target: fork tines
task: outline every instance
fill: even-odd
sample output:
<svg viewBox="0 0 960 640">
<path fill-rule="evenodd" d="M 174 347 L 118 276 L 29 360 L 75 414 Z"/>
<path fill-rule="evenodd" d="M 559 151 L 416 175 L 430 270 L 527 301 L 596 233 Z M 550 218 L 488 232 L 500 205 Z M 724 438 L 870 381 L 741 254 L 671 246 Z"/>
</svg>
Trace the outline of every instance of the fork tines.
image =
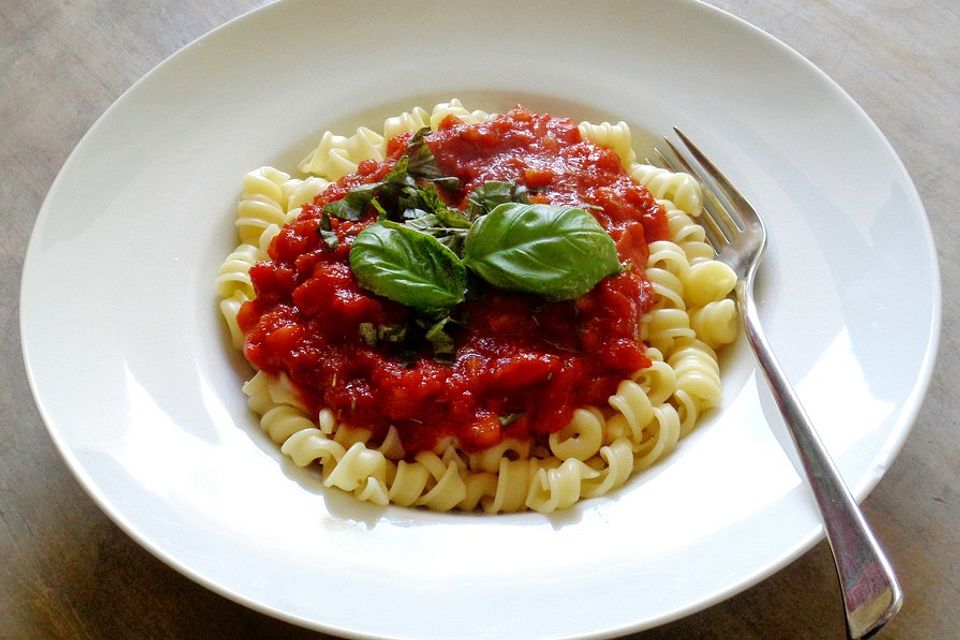
<svg viewBox="0 0 960 640">
<path fill-rule="evenodd" d="M 731 242 L 752 225 L 760 225 L 759 217 L 744 197 L 729 180 L 679 128 L 673 128 L 687 150 L 686 154 L 679 149 L 668 138 L 664 137 L 665 149 L 654 148 L 656 162 L 652 162 L 673 172 L 686 172 L 703 184 L 704 209 L 707 214 L 699 219 L 704 228 L 708 241 L 718 250 L 723 246 Z"/>
</svg>

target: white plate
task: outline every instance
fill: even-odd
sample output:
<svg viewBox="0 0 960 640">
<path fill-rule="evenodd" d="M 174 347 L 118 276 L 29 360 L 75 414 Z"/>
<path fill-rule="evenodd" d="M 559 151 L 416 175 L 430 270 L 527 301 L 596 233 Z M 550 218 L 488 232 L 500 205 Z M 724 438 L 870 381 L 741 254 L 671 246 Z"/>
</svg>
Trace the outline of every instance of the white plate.
<svg viewBox="0 0 960 640">
<path fill-rule="evenodd" d="M 638 132 L 661 133 L 681 124 L 764 212 L 771 238 L 760 290 L 762 318 L 784 366 L 855 494 L 861 498 L 877 483 L 910 429 L 931 374 L 939 328 L 940 290 L 932 239 L 916 190 L 888 142 L 854 102 L 816 68 L 779 42 L 731 16 L 695 3 L 498 3 L 456 10 L 424 3 L 290 3 L 270 6 L 218 29 L 167 60 L 121 97 L 92 128 L 63 167 L 39 215 L 24 267 L 21 312 L 25 360 L 40 410 L 70 468 L 103 509 L 146 548 L 193 579 L 244 604 L 296 623 L 342 635 L 400 638 L 557 638 L 609 636 L 656 625 L 719 601 L 767 576 L 811 546 L 821 534 L 815 509 L 780 440 L 783 425 L 742 341 L 724 357 L 725 403 L 666 460 L 607 498 L 588 500 L 555 517 L 527 514 L 494 517 L 371 507 L 319 487 L 315 477 L 290 464 L 260 432 L 238 388 L 246 368 L 225 342 L 213 285 L 219 262 L 234 247 L 233 210 L 243 172 L 269 162 L 290 168 L 324 129 L 379 123 L 387 114 L 457 96 L 476 108 L 503 110 L 517 102 L 579 119 L 626 119 Z"/>
</svg>

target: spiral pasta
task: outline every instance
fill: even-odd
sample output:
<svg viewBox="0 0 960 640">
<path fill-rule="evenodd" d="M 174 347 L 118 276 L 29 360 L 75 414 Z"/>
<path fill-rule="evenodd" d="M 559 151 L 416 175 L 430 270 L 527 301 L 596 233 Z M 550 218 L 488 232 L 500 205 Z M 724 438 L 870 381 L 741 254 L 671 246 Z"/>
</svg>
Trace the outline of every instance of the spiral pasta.
<svg viewBox="0 0 960 640">
<path fill-rule="evenodd" d="M 616 124 L 605 122 L 598 124 L 593 124 L 589 122 L 581 122 L 578 128 L 583 138 L 600 146 L 607 147 L 614 151 L 620 158 L 624 168 L 630 167 L 634 162 L 636 155 L 632 147 L 631 132 L 626 122 L 621 121 Z"/>
<path fill-rule="evenodd" d="M 630 163 L 628 172 L 632 179 L 647 187 L 655 198 L 659 200 L 669 200 L 674 206 L 688 214 L 695 217 L 701 215 L 703 204 L 703 196 L 700 184 L 691 176 L 685 173 L 675 173 L 665 169 L 651 165 L 636 163 Z"/>
<path fill-rule="evenodd" d="M 249 275 L 249 269 L 258 260 L 259 247 L 249 244 L 242 244 L 228 256 L 219 269 L 216 282 L 218 293 L 221 298 L 230 298 L 236 293 L 242 294 L 245 299 L 252 299 L 255 295 Z"/>
<path fill-rule="evenodd" d="M 548 439 L 549 446 L 553 455 L 562 460 L 576 459 L 581 461 L 590 459 L 598 453 L 603 441 L 604 416 L 598 410 L 591 408 L 580 408 L 575 411 L 571 422 L 561 430 L 551 434 Z"/>
<path fill-rule="evenodd" d="M 310 176 L 304 179 L 292 178 L 286 181 L 282 187 L 282 193 L 285 199 L 287 221 L 294 219 L 299 215 L 302 205 L 313 202 L 314 198 L 323 191 L 331 184 L 328 180 L 315 176 Z"/>
<path fill-rule="evenodd" d="M 263 232 L 271 225 L 282 226 L 286 221 L 285 199 L 281 187 L 290 179 L 289 175 L 272 167 L 266 166 L 249 173 L 243 178 L 243 192 L 237 207 L 236 225 L 241 243 L 258 246 Z"/>
<path fill-rule="evenodd" d="M 454 116 L 464 123 L 473 124 L 486 120 L 491 114 L 481 111 L 470 111 L 464 107 L 458 99 L 454 98 L 447 103 L 440 103 L 435 106 L 430 116 L 429 123 L 431 129 L 436 130 L 443 119 L 450 115 Z"/>
<path fill-rule="evenodd" d="M 650 365 L 621 381 L 605 406 L 576 408 L 568 425 L 540 442 L 508 437 L 495 446 L 467 454 L 452 436 L 440 441 L 434 450 L 408 454 L 394 426 L 378 441 L 369 429 L 340 423 L 328 407 L 312 416 L 287 376 L 257 372 L 243 387 L 250 409 L 260 416 L 260 428 L 297 466 L 319 468 L 325 486 L 352 493 L 360 501 L 442 511 L 481 509 L 488 513 L 509 513 L 531 509 L 545 514 L 569 507 L 581 499 L 602 496 L 624 485 L 632 475 L 651 466 L 671 452 L 705 412 L 721 404 L 721 388 L 716 349 L 735 340 L 738 334 L 737 308 L 729 296 L 737 281 L 732 269 L 717 260 L 696 217 L 702 212 L 703 193 L 694 178 L 636 162 L 629 127 L 624 123 L 579 124 L 580 136 L 615 152 L 632 179 L 646 186 L 664 209 L 671 238 L 651 243 L 645 272 L 657 300 L 640 327 Z M 454 98 L 427 110 L 417 107 L 384 121 L 382 134 L 360 126 L 350 138 L 326 131 L 313 151 L 298 165 L 305 177 L 293 177 L 273 167 L 262 167 L 244 176 L 236 223 L 240 243 L 221 265 L 215 280 L 221 307 L 234 347 L 241 348 L 244 337 L 236 321 L 240 306 L 257 295 L 248 272 L 256 262 L 267 258 L 267 249 L 282 225 L 298 216 L 303 205 L 312 201 L 334 181 L 353 171 L 363 160 L 383 160 L 388 139 L 429 126 L 435 130 L 448 115 L 470 124 L 488 119 L 488 113 L 470 110 Z"/>
<path fill-rule="evenodd" d="M 416 107 L 409 112 L 404 112 L 398 116 L 387 118 L 384 123 L 384 138 L 389 140 L 398 135 L 405 133 L 413 132 L 430 125 L 430 114 L 425 110 L 420 107 Z"/>
<path fill-rule="evenodd" d="M 301 161 L 298 168 L 302 171 L 329 180 L 336 180 L 356 170 L 359 163 L 365 160 L 383 161 L 385 154 L 385 137 L 366 127 L 359 127 L 351 137 L 338 136 L 328 131 L 324 133 L 317 147 Z"/>
<path fill-rule="evenodd" d="M 721 385 L 716 354 L 708 345 L 697 339 L 681 340 L 667 360 L 676 373 L 677 384 L 674 396 L 681 411 L 682 433 L 687 433 L 696 422 L 698 416 L 702 411 L 720 405 Z"/>
<path fill-rule="evenodd" d="M 690 265 L 700 262 L 713 259 L 715 255 L 713 248 L 707 243 L 704 228 L 691 218 L 692 214 L 682 209 L 669 200 L 658 200 L 666 213 L 671 238 L 683 251 Z"/>
</svg>

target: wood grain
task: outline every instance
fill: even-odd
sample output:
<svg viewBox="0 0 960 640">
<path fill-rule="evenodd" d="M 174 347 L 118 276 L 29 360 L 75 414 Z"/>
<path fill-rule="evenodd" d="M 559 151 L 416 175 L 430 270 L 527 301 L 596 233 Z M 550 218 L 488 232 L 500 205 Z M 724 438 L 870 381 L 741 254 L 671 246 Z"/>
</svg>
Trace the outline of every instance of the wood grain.
<svg viewBox="0 0 960 640">
<path fill-rule="evenodd" d="M 0 4 L 0 323 L 0 639 L 191 638 L 320 638 L 325 637 L 250 611 L 191 582 L 143 550 L 102 514 L 67 471 L 40 421 L 24 375 L 18 333 L 19 282 L 24 251 L 41 201 L 66 157 L 95 119 L 140 76 L 190 40 L 261 3 L 250 0 L 210 0 L 203 2 L 128 3 L 121 0 L 6 0 Z M 943 281 L 943 331 L 937 369 L 915 429 L 888 474 L 864 504 L 905 585 L 906 606 L 879 638 L 960 638 L 960 439 L 957 434 L 960 406 L 955 381 L 960 379 L 957 330 L 960 317 L 960 198 L 955 179 L 960 151 L 960 5 L 952 0 L 916 4 L 892 0 L 845 2 L 718 0 L 713 3 L 749 21 L 791 45 L 833 77 L 867 111 L 898 151 L 921 193 L 938 245 Z M 843 628 L 839 594 L 828 550 L 823 543 L 779 573 L 734 598 L 672 624 L 630 637 L 647 640 L 674 638 L 709 639 L 842 638 Z"/>
</svg>

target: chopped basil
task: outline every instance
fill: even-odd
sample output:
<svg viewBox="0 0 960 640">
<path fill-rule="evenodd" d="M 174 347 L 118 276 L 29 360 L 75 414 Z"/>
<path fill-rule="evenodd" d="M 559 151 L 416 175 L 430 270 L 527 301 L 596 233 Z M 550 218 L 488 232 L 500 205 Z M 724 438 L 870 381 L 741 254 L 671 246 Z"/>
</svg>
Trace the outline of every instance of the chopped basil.
<svg viewBox="0 0 960 640">
<path fill-rule="evenodd" d="M 423 225 L 423 221 L 415 223 L 413 221 L 428 217 L 436 222 L 428 226 L 436 226 L 440 222 L 435 216 L 420 208 L 407 208 L 402 211 L 401 218 L 410 226 L 414 226 L 414 228 L 419 228 L 414 225 Z"/>
<path fill-rule="evenodd" d="M 383 183 L 372 183 L 358 186 L 352 189 L 341 199 L 328 204 L 323 209 L 324 213 L 344 220 L 358 221 L 363 217 L 366 208 L 374 198 L 378 190 L 382 187 Z"/>
<path fill-rule="evenodd" d="M 358 325 L 358 332 L 364 343 L 368 346 L 373 347 L 380 343 L 399 344 L 404 342 L 407 332 L 407 326 L 403 324 L 389 324 L 375 325 L 369 322 L 365 322 Z"/>
<path fill-rule="evenodd" d="M 352 199 L 348 196 L 340 200 L 335 201 L 327 205 L 323 208 L 323 212 L 328 215 L 342 219 L 355 221 L 361 219 L 366 203 L 365 201 L 362 206 L 358 204 L 356 199 Z"/>
<path fill-rule="evenodd" d="M 403 212 L 409 211 L 422 210 L 423 206 L 419 190 L 415 185 L 413 186 L 406 185 L 397 192 L 393 210 Z"/>
<path fill-rule="evenodd" d="M 526 187 L 510 181 L 487 181 L 468 196 L 467 213 L 470 220 L 490 212 L 499 205 L 511 202 L 529 204 Z"/>
<path fill-rule="evenodd" d="M 471 228 L 464 245 L 463 262 L 469 269 L 494 286 L 505 289 L 535 294 L 552 301 L 572 299 L 586 294 L 603 278 L 620 272 L 621 268 L 614 242 L 592 215 L 579 208 L 508 203 L 497 206 L 491 213 L 476 220 Z"/>
<path fill-rule="evenodd" d="M 411 193 L 416 200 L 418 192 L 414 178 L 408 172 L 408 156 L 403 156 L 396 163 L 389 173 L 381 181 L 359 185 L 349 190 L 343 198 L 327 204 L 323 210 L 327 214 L 343 219 L 354 221 L 360 220 L 366 212 L 368 205 L 372 205 L 377 211 L 380 219 L 389 218 L 387 209 L 391 208 L 393 202 L 399 201 L 407 192 Z"/>
<path fill-rule="evenodd" d="M 462 233 L 452 233 L 454 234 L 444 235 L 438 237 L 439 242 L 459 256 L 463 254 L 463 246 L 466 234 Z"/>
<path fill-rule="evenodd" d="M 419 191 L 420 198 L 425 207 L 425 209 L 435 215 L 445 226 L 459 228 L 469 228 L 471 223 L 462 213 L 448 207 L 440 197 L 435 185 L 432 183 L 428 183 Z"/>
<path fill-rule="evenodd" d="M 407 180 L 406 179 L 409 173 L 408 169 L 409 165 L 409 157 L 405 155 L 400 157 L 391 170 L 385 177 L 383 181 L 385 183 L 396 184 L 406 184 Z"/>
<path fill-rule="evenodd" d="M 466 287 L 466 269 L 458 257 L 433 237 L 392 221 L 385 220 L 366 227 L 354 240 L 349 256 L 351 269 L 361 286 L 387 298 L 418 309 L 442 309 L 452 307 L 463 300 Z"/>
<path fill-rule="evenodd" d="M 384 324 L 379 326 L 377 332 L 378 341 L 392 343 L 401 343 L 405 340 L 407 329 L 405 325 L 401 324 Z"/>
<path fill-rule="evenodd" d="M 368 322 L 359 323 L 358 330 L 360 336 L 364 343 L 371 347 L 375 346 L 377 341 L 377 331 L 373 324 Z"/>
<path fill-rule="evenodd" d="M 430 180 L 442 178 L 442 173 L 432 152 L 424 139 L 431 131 L 430 127 L 424 127 L 417 131 L 409 140 L 406 149 L 405 156 L 408 160 L 407 172 L 415 178 L 422 178 Z"/>
<path fill-rule="evenodd" d="M 326 246 L 331 250 L 337 249 L 339 245 L 339 240 L 337 234 L 331 230 L 331 225 L 329 216 L 324 210 L 318 223 L 318 232 Z"/>
<path fill-rule="evenodd" d="M 451 176 L 446 176 L 430 180 L 433 184 L 450 191 L 456 191 L 462 189 L 462 183 L 458 178 Z"/>
<path fill-rule="evenodd" d="M 371 201 L 371 203 L 378 213 L 378 220 L 384 220 L 388 219 L 388 212 L 384 208 L 379 202 L 375 196 Z"/>
<path fill-rule="evenodd" d="M 508 426 L 509 425 L 524 415 L 524 412 L 515 412 L 513 413 L 508 413 L 497 417 L 501 425 L 502 426 Z"/>
<path fill-rule="evenodd" d="M 435 356 L 452 355 L 455 351 L 455 344 L 453 339 L 445 330 L 446 325 L 451 321 L 450 316 L 445 316 L 428 328 L 425 334 L 426 339 L 430 342 L 433 348 Z"/>
<path fill-rule="evenodd" d="M 419 231 L 428 232 L 434 230 L 444 230 L 439 218 L 434 214 L 430 214 L 420 209 L 409 209 L 403 212 L 406 225 Z"/>
</svg>

